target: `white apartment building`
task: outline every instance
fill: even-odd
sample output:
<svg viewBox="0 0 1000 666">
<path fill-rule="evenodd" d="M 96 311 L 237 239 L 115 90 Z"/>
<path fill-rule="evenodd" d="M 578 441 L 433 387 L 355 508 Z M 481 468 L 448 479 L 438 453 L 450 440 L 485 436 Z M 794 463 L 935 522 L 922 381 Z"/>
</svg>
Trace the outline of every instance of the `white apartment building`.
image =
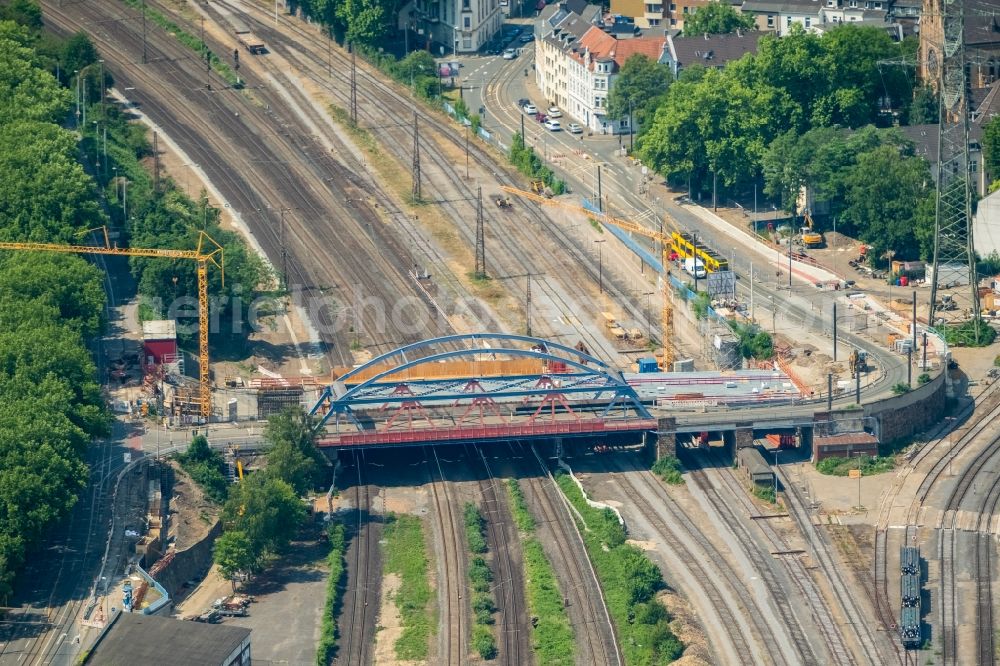
<svg viewBox="0 0 1000 666">
<path fill-rule="evenodd" d="M 499 0 L 414 0 L 400 11 L 399 27 L 403 30 L 407 26 L 421 38 L 438 45 L 438 49 L 444 53 L 474 53 L 495 37 L 501 28 L 503 19 Z"/>
<path fill-rule="evenodd" d="M 537 85 L 546 99 L 535 102 L 556 105 L 566 114 L 592 132 L 606 134 L 627 133 L 629 129 L 629 118 L 608 118 L 607 113 L 607 99 L 618 70 L 630 56 L 640 53 L 656 61 L 662 61 L 666 37 L 647 37 L 641 36 L 619 39 L 598 26 L 574 13 L 561 11 L 553 16 L 542 17 L 537 30 L 535 75 Z"/>
</svg>

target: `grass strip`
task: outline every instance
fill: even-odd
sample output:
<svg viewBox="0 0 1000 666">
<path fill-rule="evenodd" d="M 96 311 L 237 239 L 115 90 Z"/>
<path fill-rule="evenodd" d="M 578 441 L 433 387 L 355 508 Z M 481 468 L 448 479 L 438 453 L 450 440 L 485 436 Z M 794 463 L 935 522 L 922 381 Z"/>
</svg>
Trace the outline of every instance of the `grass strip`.
<svg viewBox="0 0 1000 666">
<path fill-rule="evenodd" d="M 525 497 L 519 483 L 516 479 L 508 479 L 507 483 L 509 495 L 511 499 L 513 515 L 516 524 L 519 530 L 526 533 L 532 533 L 535 529 L 536 523 L 527 506 Z"/>
<path fill-rule="evenodd" d="M 852 457 L 831 457 L 823 459 L 816 464 L 817 471 L 824 475 L 841 476 L 848 476 L 850 471 L 860 467 L 863 477 L 883 473 L 894 470 L 896 462 L 894 456 L 854 456 Z"/>
<path fill-rule="evenodd" d="M 574 634 L 553 569 L 539 541 L 532 535 L 536 527 L 536 523 L 527 506 L 522 489 L 516 479 L 509 479 L 507 484 L 515 522 L 522 533 L 521 537 L 526 596 L 529 612 L 532 617 L 532 648 L 537 656 L 537 662 L 546 666 L 571 666 L 575 663 L 574 654 Z"/>
<path fill-rule="evenodd" d="M 644 666 L 669 663 L 680 657 L 684 647 L 669 627 L 670 618 L 666 609 L 656 597 L 656 593 L 665 587 L 660 571 L 639 548 L 627 543 L 625 531 L 612 511 L 589 506 L 579 488 L 570 477 L 561 471 L 556 471 L 556 480 L 563 493 L 582 517 L 588 529 L 583 532 L 583 538 L 589 555 L 600 582 L 609 612 L 616 628 L 625 663 L 630 666 Z"/>
<path fill-rule="evenodd" d="M 218 74 L 231 86 L 236 87 L 239 83 L 239 79 L 234 70 L 209 50 L 207 44 L 197 37 L 189 33 L 158 11 L 146 5 L 140 0 L 122 0 L 128 5 L 135 9 L 142 11 L 143 7 L 147 18 L 173 36 L 181 43 L 199 54 L 202 59 L 208 56 L 212 69 Z"/>
<path fill-rule="evenodd" d="M 468 547 L 473 556 L 469 564 L 468 574 L 472 590 L 471 604 L 473 612 L 472 643 L 473 647 L 484 660 L 494 659 L 498 652 L 493 626 L 495 621 L 493 615 L 496 611 L 492 587 L 493 576 L 488 564 L 482 555 L 487 552 L 486 533 L 486 522 L 477 506 L 469 501 L 464 506 L 463 515 Z"/>
<path fill-rule="evenodd" d="M 343 588 L 343 580 L 346 574 L 345 557 L 346 542 L 344 525 L 338 523 L 329 525 L 327 530 L 330 546 L 330 551 L 327 557 L 329 572 L 327 586 L 327 594 L 321 626 L 321 634 L 316 653 L 316 666 L 329 666 L 336 648 L 337 635 L 336 618 L 336 613 L 340 600 L 340 593 Z"/>
<path fill-rule="evenodd" d="M 397 659 L 421 661 L 428 659 L 430 637 L 436 626 L 436 613 L 431 606 L 432 592 L 428 579 L 429 560 L 421 521 L 416 516 L 388 514 L 383 531 L 384 549 L 384 573 L 396 573 L 400 578 L 400 585 L 394 596 L 394 602 L 400 614 L 402 633 L 393 646 Z"/>
</svg>

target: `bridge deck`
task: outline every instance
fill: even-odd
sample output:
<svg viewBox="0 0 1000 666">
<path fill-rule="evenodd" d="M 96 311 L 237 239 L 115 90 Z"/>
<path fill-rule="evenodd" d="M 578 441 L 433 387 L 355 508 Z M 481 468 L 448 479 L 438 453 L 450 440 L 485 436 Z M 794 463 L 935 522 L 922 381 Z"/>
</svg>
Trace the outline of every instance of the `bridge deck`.
<svg viewBox="0 0 1000 666">
<path fill-rule="evenodd" d="M 431 444 L 445 442 L 484 442 L 492 440 L 532 439 L 552 437 L 577 437 L 635 433 L 657 429 L 657 419 L 620 419 L 580 418 L 582 419 L 528 424 L 491 424 L 341 433 L 325 437 L 316 444 L 320 447 L 339 447 Z"/>
</svg>

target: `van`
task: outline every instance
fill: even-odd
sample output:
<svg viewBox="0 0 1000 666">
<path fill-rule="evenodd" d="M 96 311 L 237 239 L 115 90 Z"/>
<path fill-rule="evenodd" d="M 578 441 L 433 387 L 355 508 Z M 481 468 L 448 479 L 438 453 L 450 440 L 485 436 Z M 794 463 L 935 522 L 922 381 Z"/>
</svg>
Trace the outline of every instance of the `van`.
<svg viewBox="0 0 1000 666">
<path fill-rule="evenodd" d="M 703 262 L 699 259 L 689 257 L 684 259 L 683 266 L 683 270 L 689 274 L 694 276 L 699 279 L 705 278 L 707 274 Z"/>
</svg>

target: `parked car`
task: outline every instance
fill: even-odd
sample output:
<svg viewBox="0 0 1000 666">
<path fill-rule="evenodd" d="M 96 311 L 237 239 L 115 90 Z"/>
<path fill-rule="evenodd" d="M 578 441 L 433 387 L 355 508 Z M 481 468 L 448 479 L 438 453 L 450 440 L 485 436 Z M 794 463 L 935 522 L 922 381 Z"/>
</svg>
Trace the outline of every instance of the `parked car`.
<svg viewBox="0 0 1000 666">
<path fill-rule="evenodd" d="M 547 111 L 548 116 L 551 118 L 558 118 L 562 117 L 562 113 L 558 107 L 554 106 L 550 106 Z"/>
<path fill-rule="evenodd" d="M 552 119 L 545 120 L 544 126 L 550 131 L 559 131 L 562 129 L 560 121 Z"/>
<path fill-rule="evenodd" d="M 515 50 L 511 49 L 505 49 L 502 56 L 504 60 L 512 60 L 516 58 L 517 54 Z"/>
<path fill-rule="evenodd" d="M 527 33 L 519 37 L 519 42 L 526 44 L 532 41 L 534 41 L 535 37 L 533 33 Z"/>
<path fill-rule="evenodd" d="M 535 116 L 536 121 L 540 123 L 544 123 L 548 118 L 546 114 L 542 112 L 538 112 Z"/>
<path fill-rule="evenodd" d="M 535 115 L 539 112 L 537 108 L 533 103 L 528 102 L 522 106 L 522 110 L 525 114 L 530 115 Z"/>
<path fill-rule="evenodd" d="M 577 123 L 570 123 L 566 128 L 568 132 L 575 134 L 582 134 L 583 128 Z"/>
<path fill-rule="evenodd" d="M 527 98 L 522 98 L 517 101 L 517 106 L 523 108 L 525 105 L 530 104 L 530 100 Z"/>
</svg>

